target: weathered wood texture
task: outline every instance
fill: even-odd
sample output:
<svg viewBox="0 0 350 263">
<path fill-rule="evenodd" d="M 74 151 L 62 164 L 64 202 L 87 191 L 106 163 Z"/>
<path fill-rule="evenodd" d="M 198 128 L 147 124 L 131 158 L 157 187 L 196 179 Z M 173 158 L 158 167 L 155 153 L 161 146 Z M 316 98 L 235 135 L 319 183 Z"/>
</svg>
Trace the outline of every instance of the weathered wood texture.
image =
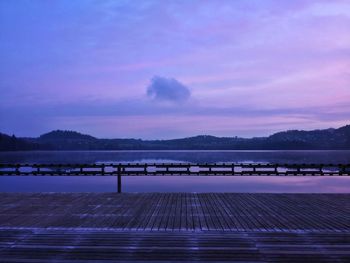
<svg viewBox="0 0 350 263">
<path fill-rule="evenodd" d="M 81 228 L 111 228 L 119 230 L 129 230 L 178 231 L 182 230 L 241 231 L 337 231 L 350 232 L 350 194 L 260 194 L 216 193 L 201 194 L 187 193 L 127 193 L 123 194 L 111 193 L 48 193 L 20 194 L 0 193 L 0 228 L 8 227 Z"/>
<path fill-rule="evenodd" d="M 46 229 L 30 230 L 0 230 L 0 262 L 106 262 L 134 261 L 168 262 L 181 261 L 246 262 L 350 262 L 350 235 L 343 233 L 300 233 L 238 232 L 148 232 L 101 230 L 54 230 Z"/>
<path fill-rule="evenodd" d="M 171 194 L 156 193 L 136 194 L 97 193 L 65 194 L 60 193 L 14 194 L 0 193 L 0 262 L 91 262 L 150 261 L 155 262 L 191 261 L 272 262 L 350 262 L 350 194 L 189 194 L 185 193 Z"/>
</svg>

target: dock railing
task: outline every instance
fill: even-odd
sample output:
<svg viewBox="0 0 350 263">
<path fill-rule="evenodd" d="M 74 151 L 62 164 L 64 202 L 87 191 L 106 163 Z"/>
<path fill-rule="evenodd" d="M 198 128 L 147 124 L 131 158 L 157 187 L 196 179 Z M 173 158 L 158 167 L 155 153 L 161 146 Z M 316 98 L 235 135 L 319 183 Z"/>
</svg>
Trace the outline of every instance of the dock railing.
<svg viewBox="0 0 350 263">
<path fill-rule="evenodd" d="M 104 163 L 100 164 L 0 164 L 0 176 L 118 176 L 118 192 L 121 193 L 122 180 L 122 176 L 350 176 L 350 164 L 270 164 L 248 163 L 111 163 L 109 164 Z"/>
</svg>

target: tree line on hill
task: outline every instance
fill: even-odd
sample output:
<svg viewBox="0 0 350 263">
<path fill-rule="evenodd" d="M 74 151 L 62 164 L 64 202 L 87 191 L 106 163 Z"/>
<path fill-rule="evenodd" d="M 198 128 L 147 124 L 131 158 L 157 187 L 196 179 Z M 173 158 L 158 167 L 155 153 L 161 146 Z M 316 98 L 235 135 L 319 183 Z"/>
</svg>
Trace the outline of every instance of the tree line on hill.
<svg viewBox="0 0 350 263">
<path fill-rule="evenodd" d="M 206 135 L 177 139 L 163 140 L 120 139 L 100 139 L 73 131 L 67 131 L 57 130 L 44 134 L 37 138 L 19 138 L 0 133 L 0 151 L 40 150 L 305 150 L 328 149 L 350 149 L 350 124 L 337 129 L 311 130 L 313 131 L 292 130 L 276 133 L 267 137 L 244 138 L 234 137 L 218 137 Z"/>
</svg>

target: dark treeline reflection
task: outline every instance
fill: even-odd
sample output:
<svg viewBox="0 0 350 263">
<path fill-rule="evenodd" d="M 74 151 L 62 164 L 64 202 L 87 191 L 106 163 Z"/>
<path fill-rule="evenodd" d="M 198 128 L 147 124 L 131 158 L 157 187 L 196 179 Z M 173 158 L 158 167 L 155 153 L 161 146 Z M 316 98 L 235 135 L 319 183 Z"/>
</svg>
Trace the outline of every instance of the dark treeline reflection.
<svg viewBox="0 0 350 263">
<path fill-rule="evenodd" d="M 132 162 L 188 162 L 197 163 L 230 162 L 237 162 L 235 163 L 246 162 L 273 163 L 350 163 L 350 151 L 69 151 L 31 151 L 27 152 L 4 152 L 0 153 L 0 163 L 86 163 L 90 164 L 93 163 Z"/>
</svg>

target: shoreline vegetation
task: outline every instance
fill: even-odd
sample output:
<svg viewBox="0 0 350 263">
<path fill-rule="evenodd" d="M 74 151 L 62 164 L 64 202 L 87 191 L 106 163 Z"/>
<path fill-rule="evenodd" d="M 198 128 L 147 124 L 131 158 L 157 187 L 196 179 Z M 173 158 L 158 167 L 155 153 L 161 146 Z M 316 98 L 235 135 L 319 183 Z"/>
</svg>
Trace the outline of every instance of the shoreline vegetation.
<svg viewBox="0 0 350 263">
<path fill-rule="evenodd" d="M 267 137 L 242 138 L 238 137 L 218 137 L 207 135 L 202 135 L 178 139 L 160 140 L 124 139 L 101 139 L 88 135 L 72 131 L 55 130 L 35 138 L 21 138 L 0 133 L 0 151 L 19 151 L 42 150 L 147 150 L 346 150 L 350 149 L 350 124 L 336 129 L 332 128 L 328 129 L 307 131 L 299 130 L 292 130 L 275 133 Z"/>
</svg>

